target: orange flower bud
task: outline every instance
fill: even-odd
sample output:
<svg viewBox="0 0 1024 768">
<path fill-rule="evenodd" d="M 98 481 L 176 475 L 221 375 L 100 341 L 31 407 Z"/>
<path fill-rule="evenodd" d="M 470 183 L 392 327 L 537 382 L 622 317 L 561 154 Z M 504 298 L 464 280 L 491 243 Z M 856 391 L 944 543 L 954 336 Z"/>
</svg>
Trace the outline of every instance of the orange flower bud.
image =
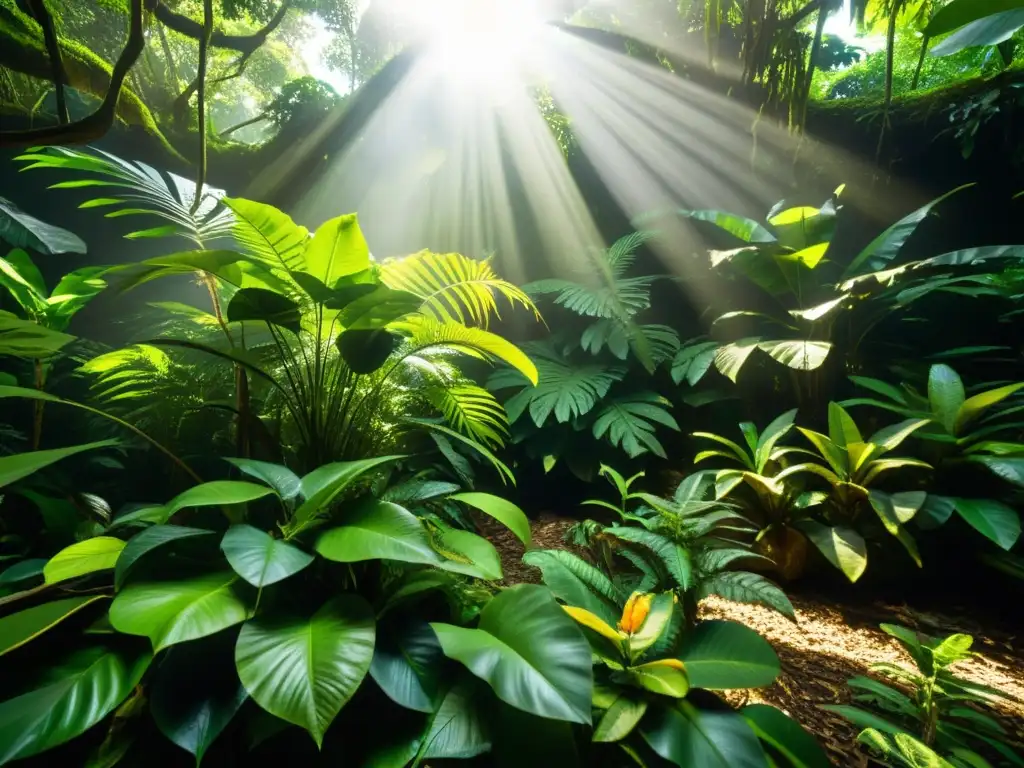
<svg viewBox="0 0 1024 768">
<path fill-rule="evenodd" d="M 649 613 L 653 597 L 650 593 L 634 592 L 628 599 L 618 626 L 620 630 L 630 634 L 637 632 L 643 624 Z"/>
</svg>

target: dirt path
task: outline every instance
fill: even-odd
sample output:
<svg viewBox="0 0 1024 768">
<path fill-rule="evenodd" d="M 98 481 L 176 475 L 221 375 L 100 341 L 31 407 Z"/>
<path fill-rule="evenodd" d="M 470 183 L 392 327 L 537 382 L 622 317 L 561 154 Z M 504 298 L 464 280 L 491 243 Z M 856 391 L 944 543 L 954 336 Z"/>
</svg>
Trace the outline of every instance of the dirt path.
<svg viewBox="0 0 1024 768">
<path fill-rule="evenodd" d="M 936 635 L 964 632 L 974 636 L 978 657 L 960 664 L 958 670 L 963 677 L 1007 692 L 1018 700 L 1004 704 L 998 713 L 1018 752 L 1024 754 L 1024 633 L 1015 635 L 980 627 L 969 618 L 913 611 L 910 607 L 875 603 L 859 606 L 841 606 L 812 595 L 789 594 L 797 614 L 797 624 L 766 608 L 711 598 L 702 604 L 702 614 L 708 618 L 723 618 L 741 622 L 757 630 L 772 643 L 781 660 L 782 674 L 770 688 L 732 693 L 727 697 L 734 703 L 766 701 L 791 715 L 820 740 L 835 765 L 863 767 L 869 763 L 856 744 L 857 730 L 840 717 L 817 708 L 819 704 L 849 703 L 850 697 L 845 681 L 853 676 L 868 674 L 869 665 L 884 661 L 907 665 L 911 664 L 896 641 L 878 629 L 879 622 L 897 623 Z M 480 525 L 501 553 L 507 583 L 539 582 L 539 571 L 520 562 L 524 546 L 502 526 Z M 572 549 L 561 540 L 572 520 L 543 516 L 532 524 L 534 547 Z"/>
</svg>

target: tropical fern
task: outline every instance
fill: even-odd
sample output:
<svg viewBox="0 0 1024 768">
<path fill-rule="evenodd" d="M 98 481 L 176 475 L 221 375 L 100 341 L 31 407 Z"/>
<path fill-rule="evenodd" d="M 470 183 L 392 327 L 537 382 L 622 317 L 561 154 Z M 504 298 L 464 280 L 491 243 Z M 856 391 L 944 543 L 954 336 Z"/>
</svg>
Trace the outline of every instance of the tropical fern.
<svg viewBox="0 0 1024 768">
<path fill-rule="evenodd" d="M 223 191 L 207 186 L 203 188 L 200 204 L 193 210 L 196 189 L 194 182 L 171 173 L 162 173 L 144 163 L 126 160 L 98 149 L 83 151 L 67 147 L 53 146 L 37 151 L 31 151 L 15 159 L 30 162 L 22 170 L 37 169 L 72 170 L 94 175 L 89 178 L 60 182 L 49 187 L 68 189 L 90 187 L 104 187 L 107 196 L 92 199 L 82 204 L 83 208 L 111 208 L 104 216 L 111 218 L 143 214 L 155 216 L 168 222 L 160 226 L 134 231 L 125 236 L 131 239 L 162 237 L 172 235 L 184 236 L 201 247 L 216 239 L 230 236 L 234 216 L 222 205 Z"/>
<path fill-rule="evenodd" d="M 408 292 L 424 299 L 420 311 L 438 321 L 450 321 L 487 328 L 492 314 L 500 318 L 496 296 L 503 296 L 514 308 L 517 304 L 531 311 L 539 321 L 541 316 L 527 293 L 513 284 L 498 277 L 492 268 L 489 260 L 474 260 L 457 253 L 438 254 L 425 250 L 403 258 L 386 261 L 381 267 L 381 279 L 387 287 Z"/>
<path fill-rule="evenodd" d="M 553 413 L 557 423 L 565 423 L 589 413 L 608 392 L 612 384 L 622 380 L 626 372 L 624 367 L 606 365 L 597 361 L 576 366 L 561 356 L 550 342 L 535 342 L 524 345 L 524 350 L 530 353 L 536 365 L 539 379 L 534 387 L 527 386 L 528 382 L 517 371 L 505 369 L 496 371 L 488 381 L 488 388 L 497 391 L 519 386 L 520 390 L 504 403 L 510 422 L 515 423 L 527 409 L 536 427 L 542 427 Z"/>
<path fill-rule="evenodd" d="M 601 439 L 606 436 L 613 446 L 621 447 L 632 459 L 649 451 L 662 458 L 667 458 L 664 448 L 655 435 L 656 425 L 662 425 L 679 432 L 679 425 L 666 409 L 671 407 L 671 403 L 656 393 L 646 391 L 616 398 L 605 405 L 598 413 L 592 429 L 595 438 Z"/>
</svg>

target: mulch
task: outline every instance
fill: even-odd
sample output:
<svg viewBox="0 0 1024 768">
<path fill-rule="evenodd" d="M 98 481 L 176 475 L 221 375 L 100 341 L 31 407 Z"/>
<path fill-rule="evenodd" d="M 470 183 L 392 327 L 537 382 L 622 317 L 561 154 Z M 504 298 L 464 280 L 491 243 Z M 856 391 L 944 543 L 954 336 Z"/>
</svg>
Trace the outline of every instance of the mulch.
<svg viewBox="0 0 1024 768">
<path fill-rule="evenodd" d="M 973 635 L 977 657 L 960 663 L 956 669 L 962 677 L 1005 691 L 1017 700 L 1003 703 L 995 712 L 1018 753 L 1024 754 L 1024 628 L 1016 634 L 1011 627 L 984 626 L 971 616 L 914 610 L 909 605 L 893 605 L 881 601 L 850 605 L 839 604 L 825 595 L 806 593 L 807 586 L 798 583 L 787 590 L 796 612 L 796 623 L 763 606 L 741 604 L 714 597 L 702 602 L 702 617 L 735 620 L 755 629 L 773 645 L 780 659 L 782 672 L 773 685 L 766 689 L 728 692 L 726 698 L 735 704 L 763 702 L 776 706 L 799 721 L 822 744 L 834 765 L 861 768 L 871 763 L 856 743 L 857 729 L 842 718 L 818 707 L 822 704 L 851 703 L 846 681 L 856 675 L 869 675 L 869 666 L 882 661 L 912 665 L 899 644 L 877 627 L 881 622 L 901 624 L 935 636 L 961 632 Z M 541 572 L 521 562 L 524 546 L 507 528 L 482 517 L 477 523 L 499 551 L 505 575 L 504 584 L 538 583 Z M 575 550 L 562 539 L 573 520 L 547 514 L 531 523 L 534 548 Z"/>
</svg>

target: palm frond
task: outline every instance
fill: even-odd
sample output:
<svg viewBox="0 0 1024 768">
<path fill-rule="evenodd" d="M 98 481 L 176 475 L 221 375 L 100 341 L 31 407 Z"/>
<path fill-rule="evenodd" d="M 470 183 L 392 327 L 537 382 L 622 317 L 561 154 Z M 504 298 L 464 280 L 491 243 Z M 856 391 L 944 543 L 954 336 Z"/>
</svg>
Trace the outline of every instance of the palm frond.
<svg viewBox="0 0 1024 768">
<path fill-rule="evenodd" d="M 489 260 L 474 260 L 457 253 L 438 254 L 425 250 L 406 257 L 385 262 L 381 268 L 381 279 L 388 287 L 409 292 L 424 299 L 420 311 L 438 321 L 450 321 L 487 328 L 491 315 L 500 318 L 497 297 L 502 295 L 513 308 L 518 304 L 532 312 L 539 321 L 541 317 L 533 302 L 524 290 L 500 278 L 493 270 Z"/>
<path fill-rule="evenodd" d="M 537 366 L 522 350 L 502 337 L 480 328 L 468 327 L 455 322 L 438 320 L 424 315 L 411 317 L 402 322 L 393 324 L 394 329 L 409 333 L 410 355 L 430 349 L 446 348 L 485 360 L 501 360 L 511 366 L 529 381 L 536 384 L 538 377 Z"/>
<path fill-rule="evenodd" d="M 593 426 L 593 435 L 600 440 L 606 436 L 613 446 L 621 447 L 632 459 L 649 451 L 662 458 L 666 458 L 665 450 L 655 435 L 656 425 L 662 425 L 679 432 L 679 425 L 667 410 L 672 405 L 669 401 L 653 392 L 647 391 L 617 398 L 604 406 L 598 414 Z"/>
<path fill-rule="evenodd" d="M 428 398 L 434 406 L 438 408 L 451 427 L 458 432 L 491 447 L 498 448 L 502 447 L 509 436 L 507 416 L 502 406 L 489 391 L 469 382 L 461 382 L 451 385 L 438 383 L 428 389 Z"/>
<path fill-rule="evenodd" d="M 36 169 L 71 170 L 94 175 L 88 178 L 61 182 L 50 186 L 63 189 L 97 187 L 107 190 L 104 196 L 90 200 L 80 206 L 84 208 L 111 208 L 104 216 L 112 218 L 134 215 L 151 215 L 166 221 L 164 225 L 134 231 L 125 236 L 131 239 L 178 235 L 189 239 L 201 247 L 210 241 L 230 235 L 233 219 L 232 213 L 222 205 L 223 190 L 204 186 L 200 203 L 194 212 L 195 183 L 172 173 L 162 173 L 144 163 L 126 160 L 98 149 L 84 151 L 66 147 L 52 146 L 36 152 L 26 153 L 15 159 L 30 162 L 22 170 Z"/>
<path fill-rule="evenodd" d="M 631 267 L 635 260 L 637 251 L 647 242 L 656 236 L 657 232 L 649 230 L 640 230 L 628 234 L 618 239 L 607 251 L 605 257 L 615 276 L 620 277 Z"/>
</svg>

